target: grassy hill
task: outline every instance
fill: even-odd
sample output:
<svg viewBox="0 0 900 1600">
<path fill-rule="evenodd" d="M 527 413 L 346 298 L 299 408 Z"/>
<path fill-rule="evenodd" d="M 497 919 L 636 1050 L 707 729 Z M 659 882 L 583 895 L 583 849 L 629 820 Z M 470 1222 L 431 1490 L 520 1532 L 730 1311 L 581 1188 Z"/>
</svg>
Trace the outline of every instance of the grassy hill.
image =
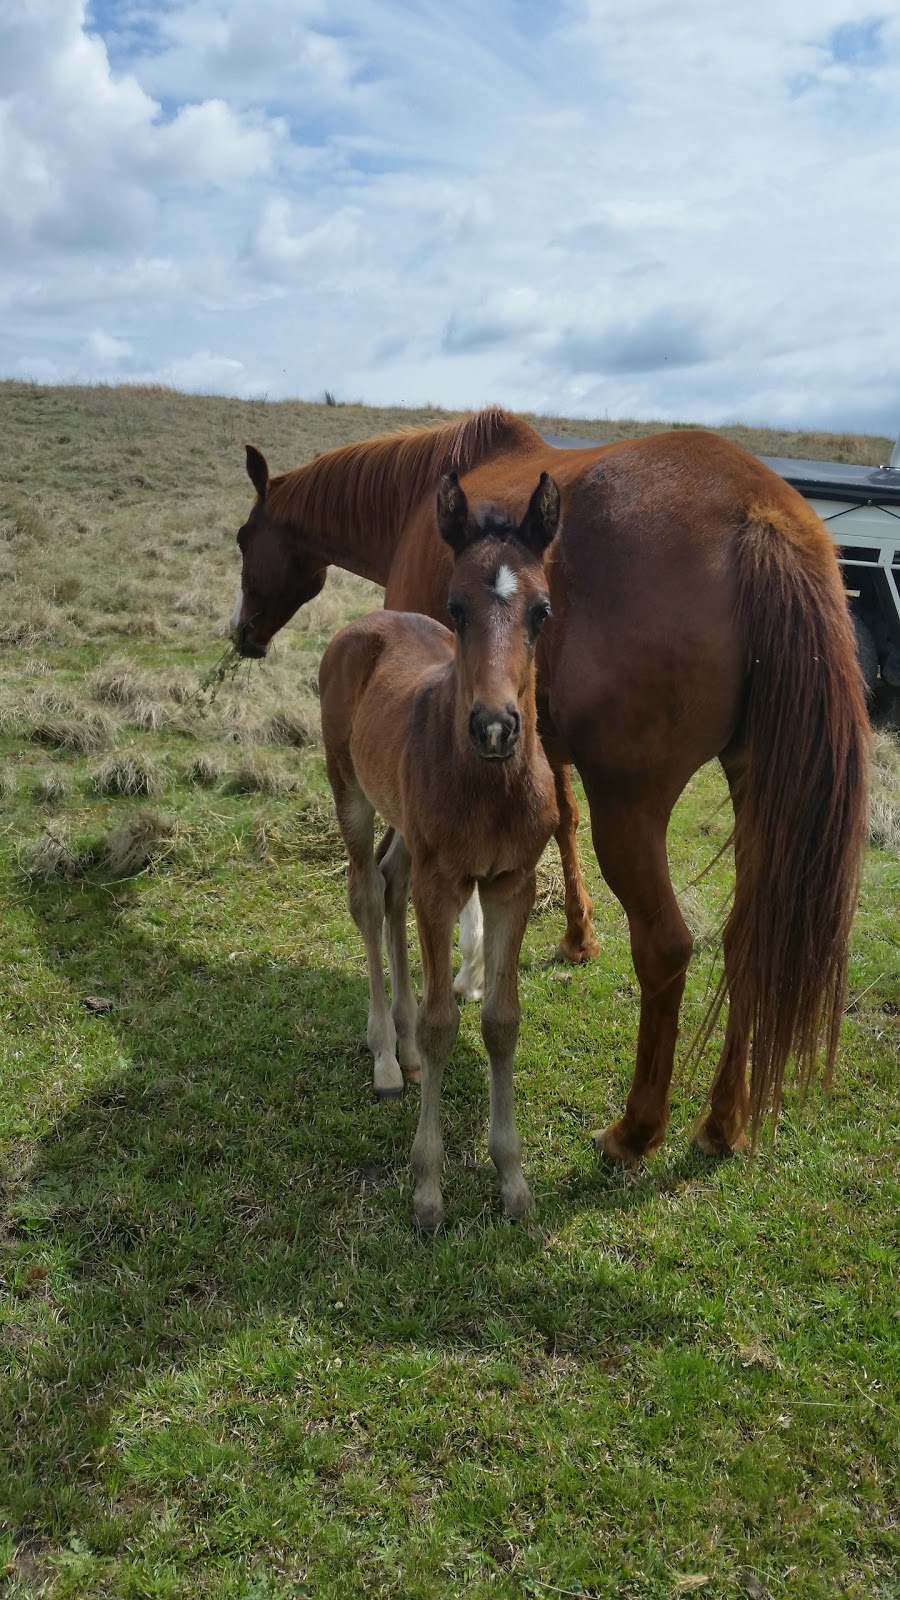
<svg viewBox="0 0 900 1600">
<path fill-rule="evenodd" d="M 598 1169 L 588 1133 L 620 1111 L 631 1073 L 638 1007 L 625 923 L 580 839 L 604 952 L 588 969 L 563 970 L 548 962 L 562 922 L 560 870 L 549 854 L 523 956 L 518 1119 L 537 1213 L 524 1227 L 503 1222 L 485 1152 L 486 1085 L 477 1009 L 467 1007 L 445 1090 L 448 1230 L 435 1242 L 417 1238 L 409 1222 L 408 1158 L 417 1104 L 370 1104 L 364 955 L 345 905 L 342 850 L 324 783 L 314 682 L 320 650 L 341 621 L 380 602 L 371 585 L 334 571 L 322 595 L 282 634 L 272 658 L 212 692 L 208 684 L 239 574 L 234 535 L 252 502 L 242 444 L 253 439 L 281 471 L 328 447 L 442 414 L 192 397 L 162 390 L 44 388 L 0 383 L 0 1212 L 0 1574 L 11 1597 L 572 1596 L 896 1597 L 900 1549 L 895 1484 L 900 1388 L 896 1245 L 900 1015 L 900 751 L 890 734 L 878 735 L 873 837 L 856 931 L 840 1071 L 831 1095 L 789 1096 L 778 1139 L 754 1164 L 704 1165 L 687 1148 L 712 1063 L 678 1087 L 668 1147 L 636 1176 Z M 703 1014 L 731 872 L 727 857 L 697 881 L 730 829 L 723 783 L 713 767 L 693 780 L 672 823 L 673 874 L 698 940 L 683 1020 L 687 1039 Z M 878 463 L 891 441 L 723 429 L 756 452 Z M 538 419 L 542 431 L 608 439 L 652 431 L 643 424 Z"/>
</svg>

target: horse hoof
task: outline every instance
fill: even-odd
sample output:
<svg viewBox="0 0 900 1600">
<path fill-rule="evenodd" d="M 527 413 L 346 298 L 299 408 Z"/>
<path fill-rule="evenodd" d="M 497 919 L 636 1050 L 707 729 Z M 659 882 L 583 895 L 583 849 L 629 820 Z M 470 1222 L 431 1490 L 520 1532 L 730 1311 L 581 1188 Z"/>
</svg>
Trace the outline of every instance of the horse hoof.
<svg viewBox="0 0 900 1600">
<path fill-rule="evenodd" d="M 597 1155 L 611 1164 L 636 1169 L 644 1159 L 643 1154 L 635 1154 L 617 1137 L 616 1126 L 613 1125 L 603 1130 L 595 1130 L 591 1135 Z"/>
<path fill-rule="evenodd" d="M 702 1123 L 695 1129 L 692 1139 L 692 1148 L 706 1158 L 714 1160 L 723 1160 L 746 1153 L 748 1146 L 748 1140 L 743 1132 L 739 1133 L 730 1141 L 721 1131 L 709 1128 Z"/>
<path fill-rule="evenodd" d="M 377 1102 L 398 1101 L 403 1099 L 404 1089 L 402 1086 L 398 1088 L 375 1088 L 374 1095 Z"/>
<path fill-rule="evenodd" d="M 574 937 L 567 934 L 560 943 L 555 953 L 555 961 L 575 965 L 583 964 L 597 957 L 600 952 L 600 943 L 595 937 L 591 936 L 584 938 Z"/>
</svg>

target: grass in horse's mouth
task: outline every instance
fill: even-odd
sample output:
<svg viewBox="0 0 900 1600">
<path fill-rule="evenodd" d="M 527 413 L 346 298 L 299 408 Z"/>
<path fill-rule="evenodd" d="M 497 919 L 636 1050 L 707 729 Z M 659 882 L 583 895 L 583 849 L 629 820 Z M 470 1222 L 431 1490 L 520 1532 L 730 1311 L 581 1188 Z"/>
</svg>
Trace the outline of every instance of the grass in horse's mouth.
<svg viewBox="0 0 900 1600">
<path fill-rule="evenodd" d="M 213 706 L 223 684 L 234 679 L 242 665 L 246 664 L 249 673 L 252 663 L 252 658 L 242 656 L 233 643 L 229 643 L 198 684 L 195 700 L 202 715 Z"/>
</svg>

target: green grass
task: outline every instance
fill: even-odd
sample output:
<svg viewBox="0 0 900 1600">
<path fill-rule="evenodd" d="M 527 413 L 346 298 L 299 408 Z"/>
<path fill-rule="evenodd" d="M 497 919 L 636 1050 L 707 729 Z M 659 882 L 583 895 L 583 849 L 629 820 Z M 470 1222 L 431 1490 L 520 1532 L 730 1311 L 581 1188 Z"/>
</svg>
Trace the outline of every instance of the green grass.
<svg viewBox="0 0 900 1600">
<path fill-rule="evenodd" d="M 376 600 L 368 586 L 333 575 L 320 600 L 284 634 L 275 662 L 222 686 L 211 708 L 197 690 L 221 651 L 212 622 L 230 611 L 238 566 L 232 538 L 250 503 L 239 448 L 248 428 L 276 465 L 401 419 L 346 408 L 255 406 L 152 392 L 34 390 L 4 385 L 6 539 L 0 543 L 0 621 L 42 630 L 0 650 L 0 897 L 0 1563 L 9 1596 L 212 1597 L 635 1597 L 895 1598 L 900 1593 L 898 1245 L 900 954 L 898 950 L 900 755 L 888 735 L 879 740 L 879 824 L 857 925 L 840 1069 L 831 1094 L 789 1095 L 777 1140 L 751 1163 L 705 1164 L 688 1150 L 712 1062 L 678 1085 L 668 1146 L 636 1176 L 599 1168 L 589 1134 L 620 1111 L 631 1076 L 638 1002 L 623 916 L 601 884 L 581 830 L 604 953 L 589 969 L 562 970 L 547 961 L 560 929 L 559 869 L 549 856 L 523 956 L 517 1115 L 537 1211 L 525 1226 L 504 1222 L 485 1146 L 487 1095 L 477 1008 L 466 1007 L 445 1093 L 447 1231 L 430 1241 L 411 1228 L 408 1160 L 417 1106 L 371 1103 L 363 952 L 345 906 L 341 847 L 328 804 L 309 685 L 321 647 L 338 620 Z M 672 826 L 673 873 L 699 937 L 685 1005 L 685 1040 L 701 1020 L 728 883 L 728 859 L 695 882 L 729 831 L 722 780 L 712 767 L 696 775 Z M 157 860 L 131 879 L 110 873 L 110 840 L 158 812 L 169 831 Z M 49 834 L 71 851 L 72 874 L 21 875 L 23 852 Z M 106 718 L 104 748 L 34 740 L 42 723 L 95 726 Z M 111 763 L 155 775 L 148 800 L 96 780 Z"/>
</svg>

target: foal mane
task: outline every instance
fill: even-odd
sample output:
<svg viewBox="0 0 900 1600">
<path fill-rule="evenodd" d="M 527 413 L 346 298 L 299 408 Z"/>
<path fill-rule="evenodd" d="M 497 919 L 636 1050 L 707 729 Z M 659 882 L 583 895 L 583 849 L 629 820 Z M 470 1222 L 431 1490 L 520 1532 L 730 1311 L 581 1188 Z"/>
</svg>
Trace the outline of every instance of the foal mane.
<svg viewBox="0 0 900 1600">
<path fill-rule="evenodd" d="M 395 537 L 414 507 L 429 490 L 434 490 L 441 475 L 454 469 L 463 474 L 499 450 L 527 452 L 541 445 L 539 437 L 527 424 L 497 406 L 434 428 L 409 428 L 335 449 L 269 482 L 265 511 L 276 522 L 300 524 L 311 533 L 364 527 L 372 541 Z"/>
</svg>

